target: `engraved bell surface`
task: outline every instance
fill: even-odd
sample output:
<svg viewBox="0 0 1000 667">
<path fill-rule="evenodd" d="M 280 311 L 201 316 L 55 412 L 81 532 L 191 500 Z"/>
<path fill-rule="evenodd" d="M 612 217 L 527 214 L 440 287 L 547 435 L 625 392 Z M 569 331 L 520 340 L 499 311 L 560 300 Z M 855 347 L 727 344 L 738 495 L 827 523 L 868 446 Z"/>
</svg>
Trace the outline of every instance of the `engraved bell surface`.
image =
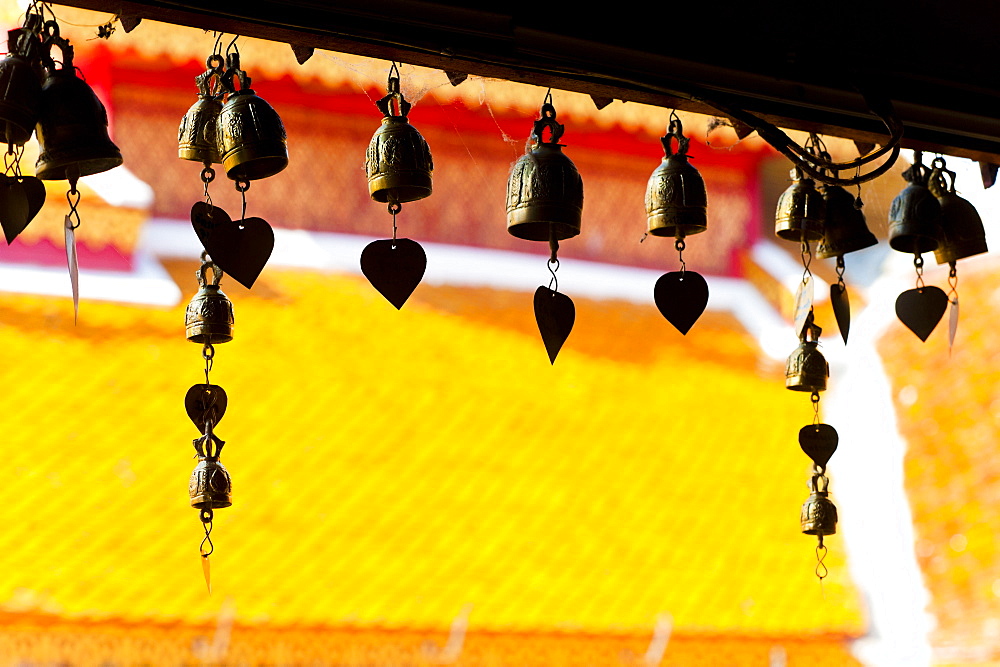
<svg viewBox="0 0 1000 667">
<path fill-rule="evenodd" d="M 818 244 L 816 253 L 819 258 L 828 258 L 840 256 L 876 245 L 878 241 L 874 234 L 869 230 L 864 213 L 857 205 L 856 198 L 841 186 L 825 186 L 823 194 L 826 211 L 823 228 L 823 240 Z"/>
<path fill-rule="evenodd" d="M 532 144 L 512 167 L 507 183 L 507 212 L 508 232 L 518 238 L 535 241 L 562 240 L 580 234 L 583 202 L 583 186 L 582 179 L 574 164 L 562 151 L 562 145 L 557 143 L 565 127 L 556 122 L 556 112 L 550 103 L 542 106 L 541 119 L 535 121 L 531 137 Z M 547 128 L 551 133 L 551 139 L 544 142 L 543 133 Z"/>
<path fill-rule="evenodd" d="M 796 167 L 790 172 L 793 182 L 781 195 L 776 208 L 775 233 L 781 239 L 794 242 L 811 241 L 818 241 L 822 239 L 825 216 L 825 204 L 822 194 L 817 190 L 813 179 L 803 177 L 801 171 Z"/>
<path fill-rule="evenodd" d="M 682 134 L 679 120 L 671 122 L 671 131 L 677 125 L 676 133 L 672 132 L 661 138 L 665 154 L 660 164 L 648 180 L 645 199 L 648 231 L 651 235 L 681 238 L 707 231 L 707 194 L 704 181 L 697 169 L 688 161 L 687 150 L 689 139 Z M 679 145 L 677 153 L 671 150 L 671 140 L 676 137 Z"/>
<path fill-rule="evenodd" d="M 934 252 L 937 264 L 947 264 L 968 257 L 988 252 L 985 230 L 982 219 L 975 207 L 967 200 L 958 195 L 955 189 L 955 172 L 946 169 L 943 158 L 935 158 L 928 187 L 941 206 L 941 216 L 940 245 Z M 950 186 L 946 178 L 946 174 L 950 179 Z"/>
<path fill-rule="evenodd" d="M 786 388 L 796 391 L 813 392 L 826 391 L 829 374 L 829 365 L 825 358 L 818 348 L 818 339 L 821 332 L 821 328 L 812 324 L 805 328 L 800 338 L 800 344 L 787 360 L 786 365 Z"/>
<path fill-rule="evenodd" d="M 811 483 L 812 492 L 801 508 L 800 517 L 801 529 L 803 533 L 808 535 L 823 536 L 836 534 L 836 527 L 838 520 L 837 508 L 829 498 L 827 478 L 823 474 L 814 477 Z"/>
<path fill-rule="evenodd" d="M 432 183 L 433 161 L 429 146 L 417 129 L 409 123 L 407 116 L 412 105 L 405 99 L 399 89 L 399 78 L 390 77 L 386 96 L 375 103 L 384 116 L 379 127 L 371 138 L 366 153 L 365 166 L 371 199 L 383 203 L 403 203 L 420 200 L 432 194 Z"/>
<path fill-rule="evenodd" d="M 41 94 L 41 62 L 38 55 L 38 45 L 30 31 L 22 28 L 8 31 L 8 47 L 9 55 L 0 62 L 0 141 L 5 144 L 22 145 L 30 139 L 38 119 Z"/>
<path fill-rule="evenodd" d="M 219 154 L 228 179 L 237 180 L 258 180 L 277 174 L 288 165 L 287 136 L 281 119 L 272 106 L 260 97 L 250 88 L 251 79 L 240 67 L 239 54 L 230 54 L 226 72 L 222 76 L 224 88 L 232 91 L 219 113 L 216 128 Z M 240 89 L 236 90 L 233 86 L 234 78 L 240 82 Z"/>
<path fill-rule="evenodd" d="M 187 339 L 192 342 L 202 344 L 217 344 L 233 340 L 234 315 L 232 303 L 221 290 L 218 284 L 222 275 L 221 269 L 213 263 L 205 262 L 197 272 L 200 287 L 198 292 L 189 303 L 185 314 Z M 209 267 L 213 272 L 213 280 L 209 283 L 205 277 Z"/>
<path fill-rule="evenodd" d="M 211 87 L 221 88 L 222 67 L 223 63 L 221 56 L 213 55 L 207 61 L 208 70 L 195 78 L 199 94 L 198 100 L 191 106 L 182 118 L 178 131 L 178 154 L 180 158 L 207 164 L 218 164 L 222 162 L 217 134 L 217 122 L 224 104 L 220 101 L 221 91 L 213 94 Z"/>
<path fill-rule="evenodd" d="M 216 509 L 232 506 L 232 483 L 229 473 L 219 460 L 201 456 L 189 480 L 189 494 L 191 506 L 200 509 Z"/>
</svg>

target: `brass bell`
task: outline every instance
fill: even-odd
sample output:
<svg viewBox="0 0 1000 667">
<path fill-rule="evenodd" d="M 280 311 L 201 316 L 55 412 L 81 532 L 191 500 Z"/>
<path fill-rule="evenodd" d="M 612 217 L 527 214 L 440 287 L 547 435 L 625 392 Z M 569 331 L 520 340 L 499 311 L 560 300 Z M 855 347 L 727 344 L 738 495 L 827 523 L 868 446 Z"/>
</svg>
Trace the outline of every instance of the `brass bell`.
<svg viewBox="0 0 1000 667">
<path fill-rule="evenodd" d="M 195 78 L 199 94 L 198 100 L 192 105 L 182 118 L 178 132 L 179 158 L 200 162 L 207 165 L 221 163 L 216 129 L 219 115 L 223 107 L 220 91 L 223 61 L 220 55 L 212 55 L 206 62 L 208 69 Z M 213 93 L 213 85 L 217 91 Z"/>
<path fill-rule="evenodd" d="M 836 506 L 829 498 L 828 485 L 828 480 L 825 475 L 814 475 L 811 482 L 811 494 L 801 509 L 800 517 L 802 532 L 807 535 L 824 536 L 835 534 L 838 517 Z"/>
<path fill-rule="evenodd" d="M 226 72 L 222 76 L 222 86 L 230 93 L 218 116 L 216 127 L 219 154 L 227 176 L 233 180 L 258 180 L 277 174 L 287 166 L 288 160 L 286 133 L 282 121 L 272 106 L 260 97 L 250 88 L 251 79 L 240 67 L 239 53 L 233 53 L 228 56 Z M 240 82 L 240 90 L 234 88 L 234 78 Z"/>
<path fill-rule="evenodd" d="M 210 433 L 195 440 L 194 445 L 197 452 L 199 461 L 192 473 L 189 482 L 189 496 L 192 507 L 204 510 L 223 508 L 231 506 L 232 483 L 229 473 L 219 460 L 219 456 L 224 443 L 216 437 Z M 205 450 L 214 446 L 214 452 Z"/>
<path fill-rule="evenodd" d="M 39 156 L 36 163 L 36 177 L 45 180 L 68 180 L 109 170 L 122 164 L 123 158 L 118 148 L 111 140 L 108 133 L 108 116 L 105 108 L 91 87 L 77 76 L 73 62 L 73 48 L 66 39 L 59 36 L 58 26 L 53 20 L 45 23 L 46 37 L 43 47 L 42 57 L 47 73 L 41 92 L 39 117 L 36 129 L 39 146 Z M 58 46 L 62 54 L 62 66 L 58 70 L 48 53 L 51 46 Z"/>
<path fill-rule="evenodd" d="M 974 206 L 968 201 L 958 195 L 955 189 L 955 173 L 945 168 L 944 159 L 935 158 L 928 185 L 929 189 L 941 206 L 941 243 L 935 251 L 935 256 L 938 264 L 947 264 L 968 257 L 988 252 L 984 226 L 981 218 Z M 950 178 L 950 186 L 945 177 L 946 173 Z"/>
<path fill-rule="evenodd" d="M 41 60 L 38 52 L 39 44 L 32 32 L 25 28 L 8 31 L 8 47 L 9 55 L 0 62 L 0 143 L 22 145 L 30 139 L 38 119 L 41 94 Z"/>
<path fill-rule="evenodd" d="M 817 257 L 828 258 L 840 256 L 875 245 L 879 242 L 874 234 L 868 229 L 864 213 L 858 206 L 854 197 L 841 186 L 825 186 L 823 195 L 826 212 L 823 228 L 823 238 L 817 247 Z"/>
<path fill-rule="evenodd" d="M 551 103 L 544 103 L 541 108 L 541 118 L 535 121 L 530 137 L 531 145 L 512 167 L 507 183 L 507 210 L 508 232 L 518 238 L 535 241 L 556 241 L 574 237 L 580 233 L 583 201 L 583 184 L 580 175 L 572 161 L 564 154 L 558 141 L 565 127 L 556 121 L 556 112 Z M 552 136 L 548 142 L 544 140 L 543 133 L 547 128 Z"/>
<path fill-rule="evenodd" d="M 915 163 L 902 174 L 908 184 L 892 202 L 889 214 L 889 243 L 892 248 L 901 252 L 919 254 L 938 249 L 941 224 L 941 205 L 927 187 L 929 172 L 928 168 L 920 162 L 920 153 L 915 151 Z"/>
<path fill-rule="evenodd" d="M 648 180 L 645 198 L 648 230 L 651 235 L 681 238 L 706 231 L 707 227 L 707 195 L 704 181 L 696 168 L 689 163 L 687 153 L 689 139 L 684 136 L 680 120 L 672 120 L 667 135 L 661 138 L 665 154 L 663 160 Z M 671 148 L 671 141 L 675 137 L 678 141 L 678 149 L 675 154 Z"/>
<path fill-rule="evenodd" d="M 223 271 L 213 262 L 204 262 L 198 270 L 197 275 L 200 289 L 189 303 L 185 314 L 187 339 L 192 342 L 202 344 L 216 344 L 228 342 L 233 339 L 234 314 L 232 303 L 219 287 Z M 212 268 L 213 274 L 212 283 L 207 281 L 207 268 Z"/>
<path fill-rule="evenodd" d="M 800 334 L 800 344 L 787 360 L 786 365 L 786 388 L 796 391 L 813 392 L 820 392 L 826 390 L 829 373 L 829 365 L 818 348 L 818 340 L 822 330 L 812 322 L 810 318 Z"/>
<path fill-rule="evenodd" d="M 387 95 L 375 103 L 384 116 L 379 127 L 372 137 L 367 148 L 365 166 L 371 198 L 376 202 L 397 204 L 419 200 L 430 196 L 432 192 L 433 161 L 429 146 L 417 129 L 409 123 L 407 116 L 412 106 L 401 93 L 399 77 L 389 76 Z"/>
<path fill-rule="evenodd" d="M 814 180 L 803 176 L 799 168 L 795 166 L 790 173 L 793 182 L 782 194 L 779 199 L 776 212 L 775 233 L 781 239 L 794 242 L 817 241 L 822 239 L 825 216 L 825 203 L 822 195 L 816 188 Z"/>
</svg>

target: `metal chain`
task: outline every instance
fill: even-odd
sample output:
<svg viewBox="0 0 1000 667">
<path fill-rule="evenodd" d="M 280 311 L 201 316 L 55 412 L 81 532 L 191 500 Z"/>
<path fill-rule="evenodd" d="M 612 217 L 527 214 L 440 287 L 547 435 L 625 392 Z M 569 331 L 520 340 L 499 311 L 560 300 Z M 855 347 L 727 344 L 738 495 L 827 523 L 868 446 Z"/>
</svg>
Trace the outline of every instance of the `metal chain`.
<svg viewBox="0 0 1000 667">
<path fill-rule="evenodd" d="M 957 289 L 958 284 L 957 267 L 955 261 L 950 261 L 949 266 L 948 283 L 950 288 L 949 295 L 948 293 L 949 299 L 952 303 L 957 303 L 958 298 Z"/>
<path fill-rule="evenodd" d="M 675 248 L 678 252 L 681 268 L 680 272 L 682 278 L 686 270 L 686 264 L 683 258 L 683 252 L 686 248 L 686 244 L 682 236 L 677 236 L 675 240 Z"/>
<path fill-rule="evenodd" d="M 216 173 L 209 163 L 205 163 L 205 166 L 201 173 L 201 179 L 204 185 L 204 191 L 205 203 L 211 206 L 214 204 L 209 193 L 209 184 L 215 179 Z"/>
<path fill-rule="evenodd" d="M 922 256 L 919 254 L 915 254 L 913 263 L 916 271 L 916 288 L 921 291 L 925 286 L 922 275 L 924 263 Z"/>
</svg>

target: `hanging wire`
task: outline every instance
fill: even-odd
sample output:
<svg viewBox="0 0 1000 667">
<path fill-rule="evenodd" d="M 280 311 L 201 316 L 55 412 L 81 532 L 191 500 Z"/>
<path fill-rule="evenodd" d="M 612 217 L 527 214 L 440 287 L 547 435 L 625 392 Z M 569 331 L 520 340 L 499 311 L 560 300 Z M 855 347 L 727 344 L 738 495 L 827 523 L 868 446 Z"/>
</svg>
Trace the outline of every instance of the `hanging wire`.
<svg viewBox="0 0 1000 667">
<path fill-rule="evenodd" d="M 925 286 L 923 278 L 923 272 L 924 260 L 920 254 L 915 254 L 913 263 L 916 271 L 916 288 L 922 291 Z"/>
<path fill-rule="evenodd" d="M 209 377 L 209 374 L 213 366 L 214 356 L 215 352 L 214 347 L 211 343 L 205 343 L 203 349 L 202 355 L 206 363 L 205 366 L 205 378 L 206 384 L 211 384 Z"/>
<path fill-rule="evenodd" d="M 202 557 L 206 558 L 214 552 L 214 545 L 210 537 L 213 527 L 213 523 L 214 513 L 212 509 L 202 509 L 200 512 L 200 518 L 204 526 L 205 536 L 201 542 L 199 548 Z M 208 548 L 204 547 L 207 543 Z"/>
<path fill-rule="evenodd" d="M 67 217 L 72 217 L 76 222 L 69 228 L 74 230 L 80 227 L 81 223 L 81 219 L 78 210 L 78 206 L 81 199 L 81 194 L 76 187 L 77 180 L 70 180 L 70 189 L 66 195 L 67 200 L 70 206 L 70 211 Z"/>
<path fill-rule="evenodd" d="M 829 572 L 828 568 L 824 565 L 824 560 L 828 552 L 828 548 L 824 545 L 823 536 L 819 534 L 818 539 L 818 544 L 815 550 L 817 560 L 817 564 L 815 570 L 815 574 L 821 583 L 828 576 Z"/>
<path fill-rule="evenodd" d="M 683 252 L 686 248 L 686 244 L 682 236 L 677 236 L 675 240 L 675 249 L 677 250 L 681 268 L 680 272 L 682 280 L 686 269 L 686 263 L 683 258 Z"/>
<path fill-rule="evenodd" d="M 397 226 L 396 215 L 401 211 L 402 207 L 400 203 L 396 202 L 388 203 L 388 211 L 392 216 L 392 243 L 391 248 L 396 250 L 397 230 Z"/>
</svg>

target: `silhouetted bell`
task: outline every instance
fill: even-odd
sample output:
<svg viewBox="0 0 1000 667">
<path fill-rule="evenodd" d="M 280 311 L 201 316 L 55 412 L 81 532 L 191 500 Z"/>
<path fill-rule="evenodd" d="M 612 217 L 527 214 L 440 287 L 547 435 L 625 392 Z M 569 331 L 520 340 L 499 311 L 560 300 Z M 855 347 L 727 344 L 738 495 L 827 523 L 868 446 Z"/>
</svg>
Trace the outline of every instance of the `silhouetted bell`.
<svg viewBox="0 0 1000 667">
<path fill-rule="evenodd" d="M 803 176 L 799 168 L 795 166 L 790 173 L 793 182 L 781 195 L 777 205 L 775 227 L 775 233 L 779 238 L 794 242 L 822 240 L 825 215 L 825 203 L 822 195 L 816 188 L 814 180 Z"/>
<path fill-rule="evenodd" d="M 820 392 L 826 390 L 829 373 L 829 365 L 818 348 L 818 340 L 821 333 L 821 328 L 810 322 L 803 329 L 800 335 L 800 344 L 789 357 L 786 363 L 786 388 L 796 391 L 813 392 Z"/>
<path fill-rule="evenodd" d="M 908 184 L 893 201 L 889 213 L 889 242 L 891 247 L 900 252 L 920 254 L 934 250 L 938 247 L 941 227 L 941 205 L 927 187 L 929 171 L 927 167 L 921 163 L 917 152 L 916 162 L 902 174 L 908 182 Z"/>
<path fill-rule="evenodd" d="M 955 189 L 955 172 L 946 169 L 943 160 L 936 158 L 929 180 L 928 187 L 941 206 L 941 242 L 934 253 L 938 264 L 947 264 L 971 256 L 988 252 L 985 232 L 982 220 L 974 206 L 968 201 L 958 195 Z M 950 186 L 945 178 L 946 173 L 951 179 Z"/>
<path fill-rule="evenodd" d="M 30 30 L 22 28 L 8 31 L 8 47 L 9 55 L 0 62 L 0 143 L 22 145 L 30 139 L 38 119 L 41 95 L 41 83 L 42 73 L 40 57 L 38 51 L 39 43 Z"/>
<path fill-rule="evenodd" d="M 233 180 L 258 180 L 277 174 L 288 165 L 288 157 L 285 128 L 279 116 L 272 106 L 260 97 L 250 88 L 251 78 L 240 68 L 239 53 L 233 53 L 228 56 L 227 69 L 222 77 L 224 89 L 231 91 L 218 116 L 216 131 L 219 144 L 218 151 L 227 176 Z M 240 82 L 240 90 L 234 88 L 234 78 Z"/>
<path fill-rule="evenodd" d="M 194 441 L 199 460 L 189 480 L 189 494 L 192 507 L 200 509 L 217 509 L 231 506 L 232 481 L 229 473 L 221 463 L 218 457 L 222 447 L 222 441 L 216 439 L 212 436 L 204 436 Z M 207 447 L 217 446 L 213 456 L 209 456 L 205 449 L 205 441 L 212 441 Z"/>
<path fill-rule="evenodd" d="M 572 161 L 564 154 L 558 141 L 565 127 L 556 121 L 556 113 L 552 104 L 546 103 L 541 106 L 541 118 L 535 121 L 530 137 L 531 145 L 512 167 L 507 184 L 507 210 L 508 232 L 518 238 L 535 241 L 561 240 L 573 237 L 580 233 L 583 201 L 583 184 L 580 175 Z M 547 128 L 551 135 L 549 142 L 544 140 L 543 134 Z"/>
<path fill-rule="evenodd" d="M 233 339 L 234 314 L 232 303 L 219 287 L 222 271 L 215 263 L 207 262 L 202 264 L 197 273 L 200 289 L 189 303 L 186 312 L 186 334 L 189 341 L 201 344 L 216 344 L 228 342 Z M 213 280 L 209 284 L 206 274 L 209 267 L 213 272 Z"/>
<path fill-rule="evenodd" d="M 863 211 L 857 206 L 855 197 L 841 186 L 825 186 L 823 195 L 826 211 L 822 240 L 817 247 L 817 256 L 823 258 L 837 257 L 875 245 L 879 242 L 874 234 L 868 229 Z"/>
<path fill-rule="evenodd" d="M 366 170 L 371 199 L 383 203 L 403 203 L 427 198 L 432 192 L 432 180 L 433 162 L 429 146 L 416 128 L 409 123 L 407 116 L 412 105 L 400 93 L 398 77 L 390 77 L 388 81 L 388 94 L 375 103 L 384 116 L 378 129 L 371 138 L 366 154 Z"/>
<path fill-rule="evenodd" d="M 46 180 L 66 180 L 106 171 L 122 164 L 123 160 L 119 149 L 111 140 L 108 133 L 108 116 L 105 108 L 91 87 L 77 76 L 73 62 L 73 48 L 66 39 L 59 37 L 58 27 L 53 20 L 46 24 L 47 36 L 42 56 L 47 76 L 42 86 L 39 118 L 36 129 L 39 146 L 39 155 L 36 165 L 36 177 Z M 48 52 L 51 45 L 59 47 L 62 54 L 62 67 L 57 69 Z"/>
<path fill-rule="evenodd" d="M 191 106 L 182 119 L 178 130 L 179 158 L 210 164 L 217 164 L 222 162 L 218 144 L 217 129 L 218 118 L 224 105 L 220 100 L 222 92 L 212 90 L 213 84 L 217 87 L 221 86 L 222 67 L 223 63 L 221 56 L 213 55 L 207 61 L 208 70 L 194 78 L 200 94 L 198 100 Z"/>
<path fill-rule="evenodd" d="M 707 227 L 707 195 L 704 181 L 696 168 L 689 163 L 687 153 L 689 139 L 683 135 L 680 120 L 671 121 L 669 134 L 661 138 L 665 154 L 663 160 L 648 180 L 645 199 L 648 229 L 651 235 L 681 238 L 706 231 Z M 678 149 L 675 154 L 671 148 L 671 141 L 674 137 L 678 139 Z"/>
<path fill-rule="evenodd" d="M 825 475 L 815 475 L 811 481 L 812 493 L 802 507 L 800 515 L 802 533 L 809 535 L 823 536 L 835 534 L 838 518 L 836 506 L 829 498 L 828 487 L 828 481 Z"/>
</svg>

